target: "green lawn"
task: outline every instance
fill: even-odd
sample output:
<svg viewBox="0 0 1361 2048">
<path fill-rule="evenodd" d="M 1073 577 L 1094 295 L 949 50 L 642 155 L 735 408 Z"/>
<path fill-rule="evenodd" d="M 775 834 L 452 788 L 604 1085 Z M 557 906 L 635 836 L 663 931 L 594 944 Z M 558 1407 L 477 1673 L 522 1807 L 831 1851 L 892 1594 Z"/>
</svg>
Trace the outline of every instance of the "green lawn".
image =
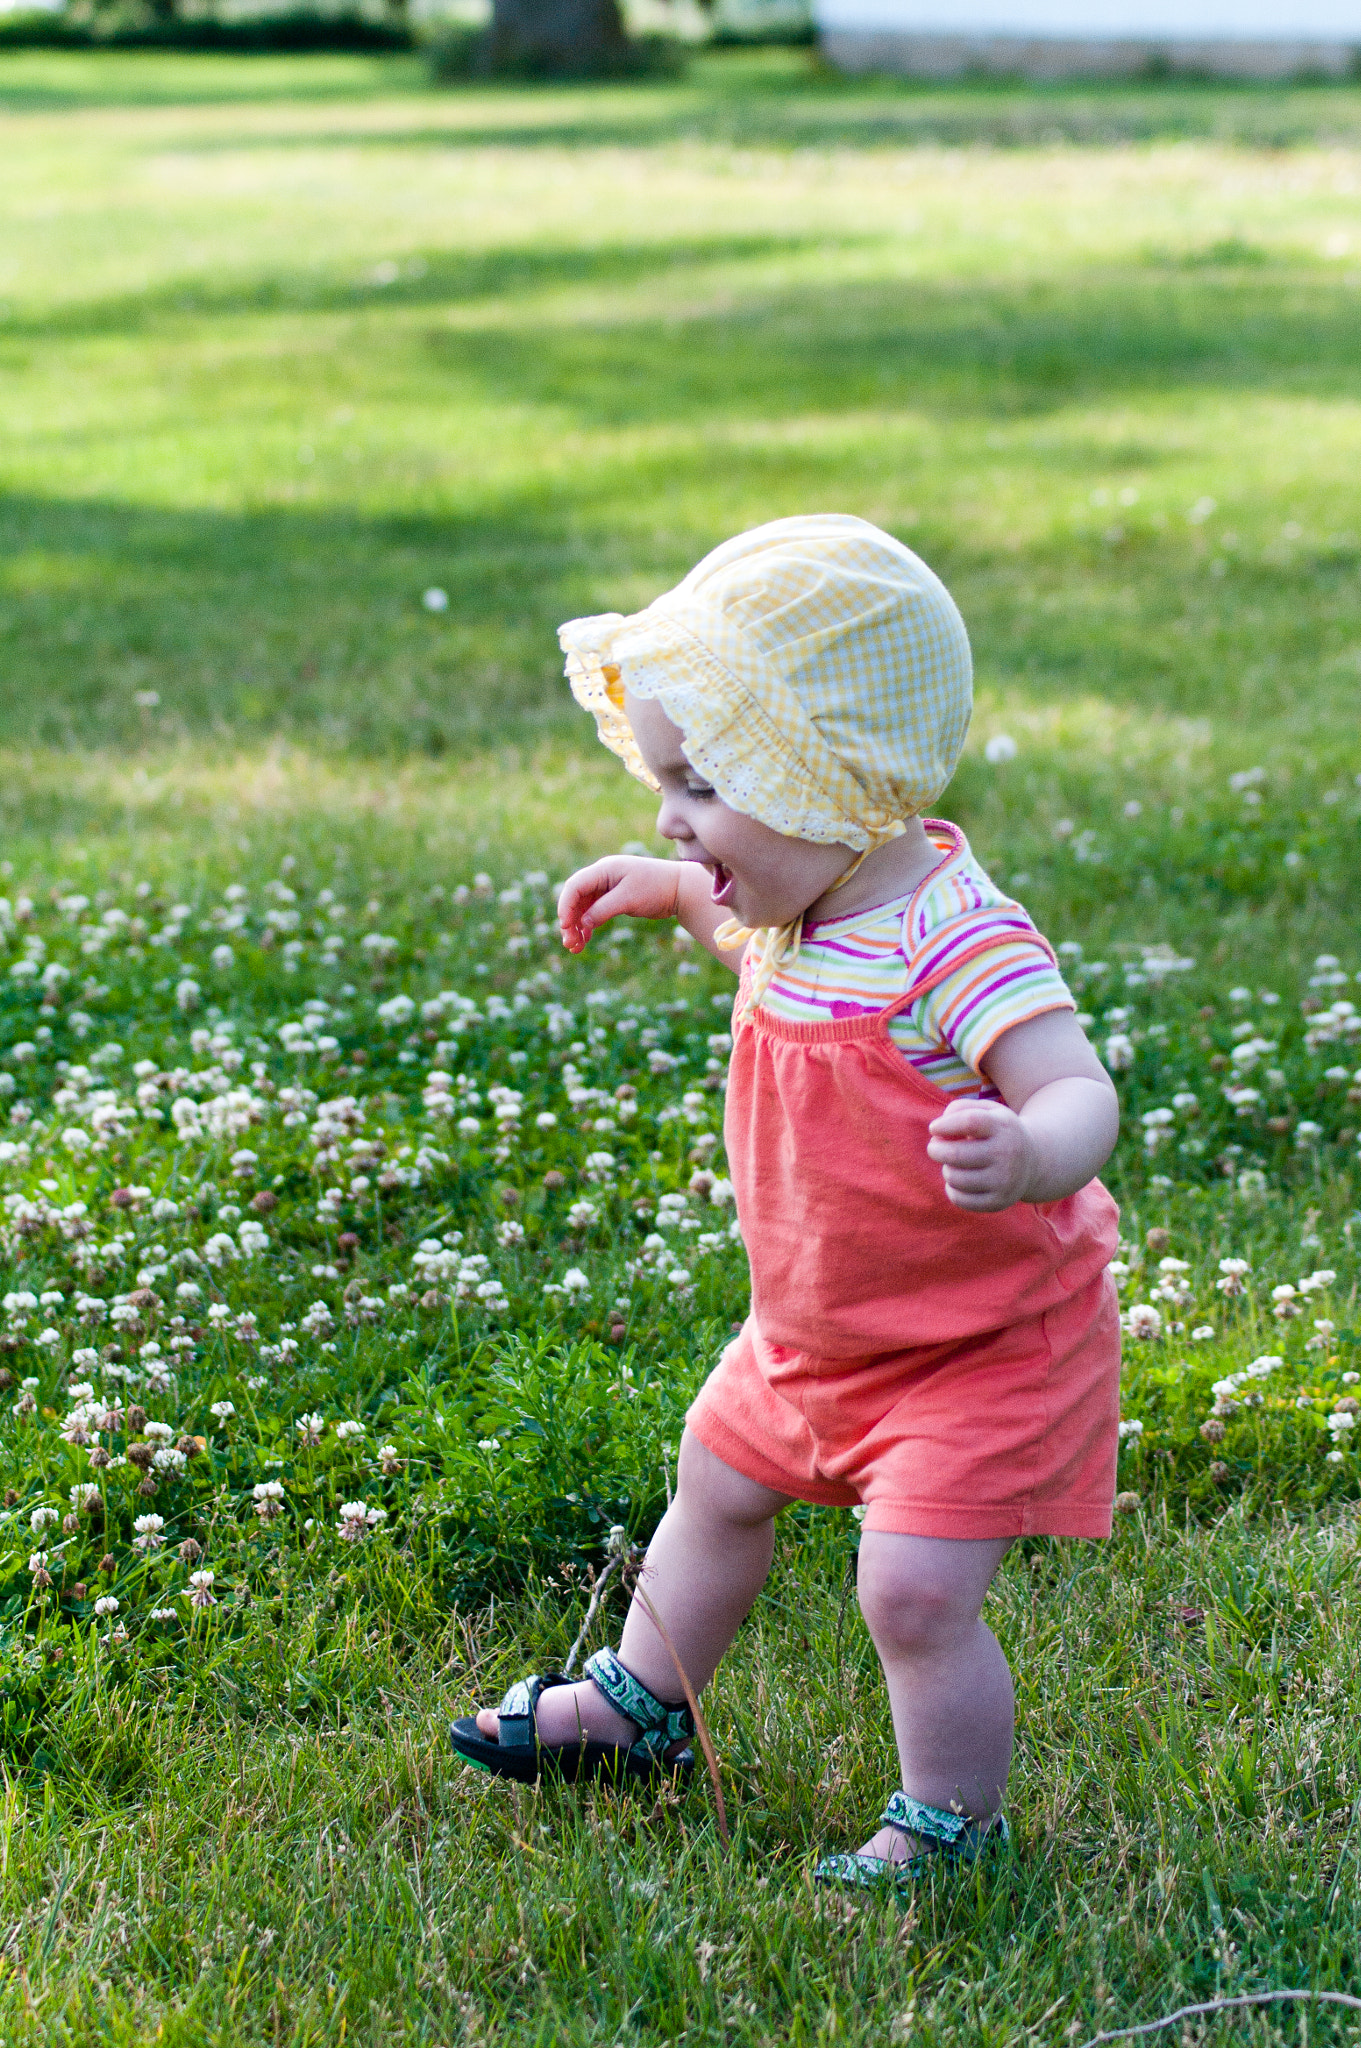
<svg viewBox="0 0 1361 2048">
<path fill-rule="evenodd" d="M 1336 1003 L 1356 994 L 1361 648 L 1361 89 L 924 90 L 823 77 L 802 52 L 700 58 L 682 81 L 607 88 L 428 91 L 416 60 L 0 55 L 0 893 L 33 913 L 1 926 L 0 1089 L 29 1112 L 5 1126 L 0 1267 L 8 1382 L 32 1379 L 33 1412 L 0 1406 L 1 2042 L 223 2044 L 1072 2043 L 1215 1993 L 1357 1980 L 1358 1482 L 1342 1410 L 1356 1356 L 1356 1037 Z M 859 512 L 906 536 L 951 582 L 975 639 L 980 712 L 946 808 L 1053 937 L 1086 948 L 1075 977 L 1098 1043 L 1127 1034 L 1126 1132 L 1109 1177 L 1125 1208 L 1125 1302 L 1160 1300 L 1164 1335 L 1131 1345 L 1122 1485 L 1139 1500 L 1109 1546 L 1018 1545 L 991 1609 L 1018 1672 L 1017 1859 L 997 1877 L 925 1890 L 909 1911 L 816 1898 L 806 1877 L 816 1847 L 856 1837 L 892 1781 L 887 1715 L 846 1577 L 854 1525 L 828 1513 L 791 1517 L 772 1583 L 711 1700 L 734 1839 L 723 1848 L 705 1788 L 670 1802 L 513 1793 L 452 1767 L 443 1721 L 569 1647 L 605 1526 L 655 1520 L 685 1399 L 744 1303 L 742 1259 L 706 1207 L 641 1269 L 638 1205 L 688 1186 L 722 978 L 652 935 L 564 964 L 527 876 L 651 833 L 647 803 L 592 741 L 562 684 L 553 628 L 573 613 L 638 606 L 742 524 L 814 507 Z M 138 1550 L 134 1466 L 98 1467 L 59 1433 L 69 1385 L 122 1360 L 146 1405 L 204 1448 L 154 1484 L 166 1541 Z M 283 1114 L 282 1086 L 361 1098 L 375 1153 L 357 1190 Z M 523 1095 L 526 1136 L 497 1151 L 488 1103 L 471 1133 L 421 1103 L 430 1065 Z M 1254 2044 L 1355 2039 L 1348 2015 L 1322 2007 L 1217 2022 Z M 602 1136 L 566 1095 L 568 1058 L 604 1089 L 637 1084 L 638 1120 Z M 153 1291 L 135 1331 L 78 1328 L 76 1294 Z M 137 1340 L 166 1345 L 181 1273 L 201 1292 L 165 1390 Z M 250 1076 L 253 1110 L 177 1138 L 171 1100 L 223 1101 Z M 1214 1383 L 1267 1353 L 1282 1365 L 1241 1385 L 1222 1440 L 1200 1437 Z M 433 1305 L 406 1294 L 420 1244 L 459 1231 Z M 102 1505 L 44 1538 L 29 1518 L 95 1475 Z M 265 1250 L 208 1251 L 264 1193 Z M 1251 1026 L 1253 1101 L 1226 1102 L 1223 1078 Z M 376 1510 L 368 1536 L 344 1543 L 336 1517 L 355 1498 Z M 682 1063 L 669 1077 L 640 1058 L 642 1028 Z M 192 1565 L 214 1570 L 213 1608 L 186 1604 Z M 1271 1291 L 1324 1269 L 1331 1280 L 1274 1310 Z M 1241 1297 L 1218 1290 L 1221 1257 L 1251 1262 Z M 285 1510 L 261 1518 L 254 1488 L 279 1479 Z M 120 1459 L 136 1431 L 94 1424 Z M 54 1214 L 85 1201 L 89 1239 Z M 1173 1126 L 1140 1119 L 1190 1093 Z"/>
</svg>

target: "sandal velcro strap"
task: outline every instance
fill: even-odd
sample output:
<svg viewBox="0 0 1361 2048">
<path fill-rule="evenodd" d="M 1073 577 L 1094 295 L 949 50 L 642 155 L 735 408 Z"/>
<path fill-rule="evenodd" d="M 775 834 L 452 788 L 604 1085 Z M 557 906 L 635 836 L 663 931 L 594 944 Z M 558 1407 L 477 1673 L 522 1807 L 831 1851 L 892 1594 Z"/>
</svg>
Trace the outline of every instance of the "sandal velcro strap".
<svg viewBox="0 0 1361 2048">
<path fill-rule="evenodd" d="M 813 1872 L 815 1882 L 857 1889 L 871 1889 L 888 1885 L 903 1897 L 932 1864 L 956 1865 L 973 1863 L 1006 1847 L 1010 1839 L 1008 1824 L 1000 1813 L 987 1820 L 976 1820 L 967 1815 L 932 1807 L 900 1791 L 893 1792 L 880 1822 L 915 1837 L 920 1846 L 901 1863 L 862 1852 L 824 1855 Z"/>
<path fill-rule="evenodd" d="M 536 1715 L 539 1699 L 544 1690 L 568 1682 L 559 1673 L 533 1674 L 511 1686 L 497 1708 L 499 1743 L 502 1750 L 521 1750 L 533 1754 L 537 1751 Z"/>
<path fill-rule="evenodd" d="M 639 1740 L 634 1746 L 660 1757 L 674 1742 L 691 1740 L 695 1732 L 693 1717 L 687 1704 L 670 1704 L 659 1699 L 622 1665 L 611 1650 L 602 1647 L 584 1665 L 584 1674 L 611 1705 L 639 1728 Z"/>
<path fill-rule="evenodd" d="M 882 1824 L 916 1837 L 926 1853 L 943 1855 L 947 1860 L 973 1862 L 987 1845 L 994 1848 L 1006 1844 L 1010 1838 L 1006 1819 L 1000 1813 L 986 1820 L 978 1820 L 964 1813 L 935 1808 L 913 1798 L 900 1789 L 891 1795 L 881 1819 Z"/>
</svg>

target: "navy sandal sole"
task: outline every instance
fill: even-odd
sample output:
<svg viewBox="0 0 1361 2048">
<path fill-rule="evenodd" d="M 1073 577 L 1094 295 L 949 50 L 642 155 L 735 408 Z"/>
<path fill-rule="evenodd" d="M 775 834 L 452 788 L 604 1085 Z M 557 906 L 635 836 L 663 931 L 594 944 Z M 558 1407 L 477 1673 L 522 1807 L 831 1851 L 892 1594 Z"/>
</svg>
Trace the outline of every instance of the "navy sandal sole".
<svg viewBox="0 0 1361 2048">
<path fill-rule="evenodd" d="M 465 1763 L 488 1774 L 532 1785 L 548 1775 L 567 1783 L 585 1782 L 596 1778 L 631 1779 L 650 1783 L 662 1778 L 687 1776 L 694 1768 L 693 1753 L 686 1751 L 671 1761 L 634 1759 L 626 1748 L 586 1740 L 576 1744 L 557 1747 L 536 1743 L 534 1750 L 507 1750 L 481 1733 L 473 1717 L 464 1717 L 451 1723 L 448 1734 L 455 1752 Z"/>
</svg>

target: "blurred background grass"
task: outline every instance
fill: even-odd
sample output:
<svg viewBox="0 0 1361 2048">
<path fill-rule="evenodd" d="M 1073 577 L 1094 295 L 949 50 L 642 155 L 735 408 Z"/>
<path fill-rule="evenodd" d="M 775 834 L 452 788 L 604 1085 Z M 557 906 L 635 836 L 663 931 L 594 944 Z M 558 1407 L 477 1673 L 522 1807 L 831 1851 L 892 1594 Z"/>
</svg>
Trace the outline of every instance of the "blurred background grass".
<svg viewBox="0 0 1361 2048">
<path fill-rule="evenodd" d="M 9 55 L 0 60 L 6 175 L 0 198 L 0 362 L 7 424 L 0 471 L 0 740 L 13 746 L 152 751 L 294 740 L 314 749 L 391 757 L 580 732 L 559 678 L 553 626 L 575 612 L 637 606 L 742 524 L 819 505 L 860 512 L 906 535 L 951 582 L 972 625 L 984 698 L 1005 719 L 1055 705 L 1101 704 L 1144 729 L 1193 718 L 1291 761 L 1350 746 L 1361 655 L 1358 368 L 1361 347 L 1361 222 L 1355 152 L 1361 92 L 1174 89 L 1036 93 L 835 83 L 802 51 L 700 58 L 682 83 L 528 91 L 420 90 L 411 60 Z M 421 610 L 427 585 L 448 589 L 447 612 Z"/>
</svg>

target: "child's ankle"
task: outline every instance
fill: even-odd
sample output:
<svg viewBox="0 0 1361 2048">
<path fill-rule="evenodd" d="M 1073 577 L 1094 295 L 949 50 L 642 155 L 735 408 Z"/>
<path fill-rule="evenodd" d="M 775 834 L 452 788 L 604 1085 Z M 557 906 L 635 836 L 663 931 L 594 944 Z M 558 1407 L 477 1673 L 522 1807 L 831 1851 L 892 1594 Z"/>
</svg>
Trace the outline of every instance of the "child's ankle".
<svg viewBox="0 0 1361 2048">
<path fill-rule="evenodd" d="M 537 1716 L 539 1740 L 552 1746 L 571 1743 L 582 1738 L 623 1747 L 631 1746 L 638 1736 L 638 1727 L 609 1703 L 590 1680 L 581 1680 L 566 1686 L 552 1688 L 541 1695 Z"/>
</svg>

